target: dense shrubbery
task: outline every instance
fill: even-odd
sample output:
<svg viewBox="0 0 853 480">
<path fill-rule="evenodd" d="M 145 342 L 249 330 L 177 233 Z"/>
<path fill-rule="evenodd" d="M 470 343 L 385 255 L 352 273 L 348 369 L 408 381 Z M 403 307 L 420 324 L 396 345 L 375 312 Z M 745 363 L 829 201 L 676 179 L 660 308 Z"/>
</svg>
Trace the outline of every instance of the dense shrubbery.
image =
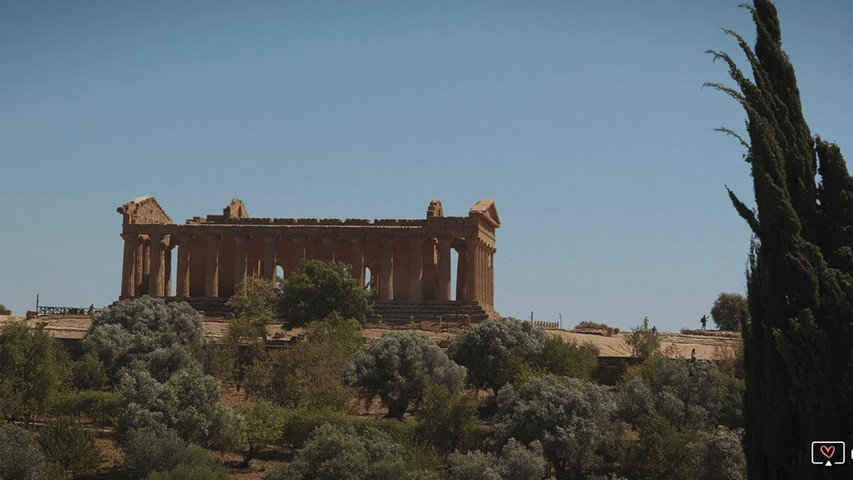
<svg viewBox="0 0 853 480">
<path fill-rule="evenodd" d="M 88 431 L 84 429 L 68 417 L 61 417 L 48 423 L 40 433 L 38 439 L 47 460 L 59 466 L 63 472 L 72 472 L 76 475 L 95 471 L 99 465 L 100 459 L 93 435 Z"/>
<path fill-rule="evenodd" d="M 517 387 L 508 384 L 498 393 L 498 411 L 494 427 L 495 441 L 502 445 L 513 438 L 527 445 L 535 441 L 541 442 L 544 454 L 558 475 L 568 473 L 577 474 L 609 465 L 616 457 L 616 443 L 620 432 L 618 423 L 614 422 L 616 407 L 610 392 L 592 383 L 572 378 L 550 376 L 535 378 Z"/>
<path fill-rule="evenodd" d="M 127 459 L 127 465 L 140 478 L 151 472 L 158 472 L 169 471 L 180 465 L 193 465 L 205 466 L 210 464 L 210 457 L 208 452 L 199 446 L 187 443 L 180 438 L 175 431 L 169 429 L 160 424 L 154 424 L 146 427 L 130 429 L 122 435 L 121 443 Z"/>
<path fill-rule="evenodd" d="M 448 462 L 448 480 L 540 480 L 549 474 L 548 464 L 543 454 L 541 443 L 535 440 L 526 447 L 514 439 L 510 439 L 502 449 L 500 455 L 490 452 L 474 451 L 463 454 L 458 452 L 450 456 Z"/>
<path fill-rule="evenodd" d="M 285 407 L 348 410 L 353 396 L 352 390 L 343 384 L 344 369 L 362 345 L 359 323 L 352 319 L 344 319 L 336 313 L 323 320 L 309 323 L 305 329 L 305 340 L 289 348 L 271 352 L 256 361 L 247 380 L 246 387 L 248 391 L 270 402 Z"/>
<path fill-rule="evenodd" d="M 214 445 L 229 445 L 236 442 L 240 431 L 239 419 L 228 409 L 219 403 L 220 383 L 212 377 L 203 373 L 201 365 L 192 355 L 190 347 L 200 345 L 203 326 L 198 313 L 182 301 L 166 304 L 163 300 L 143 297 L 119 302 L 96 314 L 92 326 L 83 343 L 85 351 L 96 355 L 105 365 L 111 382 L 126 402 L 119 426 L 122 433 L 134 429 L 155 428 L 160 425 L 172 430 L 184 440 Z"/>
<path fill-rule="evenodd" d="M 448 356 L 456 362 L 468 369 L 469 379 L 478 387 L 490 388 L 496 393 L 502 387 L 516 378 L 526 365 L 534 364 L 541 353 L 546 335 L 544 331 L 531 323 L 508 317 L 495 320 L 488 320 L 478 324 L 456 338 L 448 351 Z"/>
<path fill-rule="evenodd" d="M 30 432 L 11 423 L 0 423 L 0 479 L 7 480 L 50 480 L 59 479 L 62 473 L 59 467 L 48 462 L 34 435 Z"/>
<path fill-rule="evenodd" d="M 364 324 L 368 315 L 372 313 L 372 307 L 369 291 L 359 285 L 350 274 L 350 268 L 347 264 L 338 262 L 324 262 L 317 260 L 302 260 L 299 271 L 280 281 L 280 294 L 277 302 L 279 315 L 284 319 L 286 326 L 293 327 L 302 326 L 314 321 L 321 320 L 336 312 L 344 318 L 352 318 Z"/>
<path fill-rule="evenodd" d="M 3 326 L 0 342 L 0 415 L 10 419 L 22 418 L 29 422 L 35 417 L 49 412 L 53 405 L 62 394 L 70 388 L 68 380 L 70 377 L 69 362 L 66 351 L 50 336 L 41 330 L 31 329 L 23 323 L 14 322 Z"/>
<path fill-rule="evenodd" d="M 443 385 L 452 392 L 458 392 L 463 386 L 466 370 L 450 360 L 447 356 L 429 336 L 413 331 L 394 331 L 384 334 L 378 339 L 370 343 L 363 351 L 358 354 L 346 374 L 348 382 L 359 389 L 362 394 L 367 400 L 377 396 L 388 409 L 388 416 L 402 420 L 410 405 L 419 403 L 429 384 Z"/>
<path fill-rule="evenodd" d="M 240 445 L 245 468 L 259 452 L 277 446 L 298 449 L 292 465 L 269 472 L 268 480 L 315 478 L 422 480 L 544 479 L 553 474 L 559 479 L 613 479 L 615 471 L 629 478 L 741 480 L 745 467 L 741 444 L 743 419 L 740 400 L 743 390 L 736 361 L 715 363 L 664 358 L 654 332 L 635 330 L 637 352 L 646 352 L 642 364 L 631 368 L 616 389 L 606 389 L 589 382 L 598 359 L 595 348 L 549 336 L 531 324 L 513 319 L 483 321 L 455 340 L 449 353 L 473 369 L 468 377 L 477 387 L 502 387 L 494 398 L 479 389 L 463 391 L 466 370 L 448 357 L 431 338 L 413 331 L 392 331 L 365 345 L 360 335 L 360 322 L 334 314 L 306 325 L 304 337 L 293 345 L 270 354 L 260 340 L 252 357 L 229 357 L 230 344 L 219 351 L 202 347 L 198 316 L 181 305 L 147 298 L 120 302 L 98 315 L 84 344 L 87 354 L 73 363 L 37 332 L 18 325 L 4 342 L 6 358 L 19 358 L 22 350 L 39 358 L 33 363 L 57 369 L 67 376 L 50 387 L 40 411 L 71 416 L 50 422 L 38 436 L 10 425 L 3 432 L 13 443 L 0 436 L 0 480 L 10 471 L 20 478 L 53 479 L 65 472 L 84 473 L 96 463 L 92 437 L 70 418 L 117 426 L 129 475 L 152 480 L 229 478 L 202 446 Z M 227 361 L 243 362 L 245 392 L 252 398 L 235 413 L 221 405 L 219 382 L 203 372 L 199 356 L 208 366 Z M 353 387 L 368 401 L 378 396 L 388 410 L 388 419 L 354 416 Z M 245 311 L 266 318 L 252 306 L 270 307 L 247 298 Z M 260 337 L 256 329 L 240 340 Z M 21 362 L 5 360 L 18 369 Z M 113 385 L 115 392 L 98 388 Z"/>
<path fill-rule="evenodd" d="M 325 424 L 316 428 L 297 455 L 292 465 L 275 470 L 265 477 L 265 480 L 332 480 L 345 479 L 360 480 L 439 479 L 438 473 L 419 470 L 417 465 L 406 464 L 408 455 L 405 446 L 381 431 L 371 427 L 358 431 L 350 426 L 339 426 Z"/>
<path fill-rule="evenodd" d="M 636 327 L 631 329 L 631 333 L 627 335 L 626 342 L 631 348 L 634 356 L 642 359 L 646 359 L 661 354 L 661 343 L 659 334 L 655 331 L 646 329 L 643 327 Z"/>
</svg>

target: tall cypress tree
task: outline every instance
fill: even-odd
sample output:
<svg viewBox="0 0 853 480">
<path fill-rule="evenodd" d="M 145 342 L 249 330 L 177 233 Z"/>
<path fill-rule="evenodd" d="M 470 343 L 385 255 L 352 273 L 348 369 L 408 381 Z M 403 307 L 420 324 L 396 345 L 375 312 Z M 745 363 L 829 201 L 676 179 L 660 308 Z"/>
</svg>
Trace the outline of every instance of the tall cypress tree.
<svg viewBox="0 0 853 480">
<path fill-rule="evenodd" d="M 780 26 L 775 6 L 768 0 L 756 0 L 749 8 L 758 31 L 754 50 L 735 32 L 725 31 L 737 40 L 752 69 L 752 79 L 746 77 L 727 53 L 709 51 L 713 56 L 726 62 L 737 89 L 718 84 L 708 84 L 732 96 L 746 110 L 748 141 L 738 137 L 747 149 L 746 161 L 750 162 L 754 186 L 756 210 L 750 209 L 729 190 L 735 209 L 748 223 L 754 235 L 747 276 L 747 284 L 751 323 L 743 332 L 746 375 L 745 411 L 746 419 L 746 449 L 749 479 L 853 478 L 849 454 L 845 467 L 820 467 L 811 463 L 811 441 L 840 439 L 853 449 L 853 280 L 853 183 L 839 147 L 812 136 L 803 116 L 794 70 L 782 47 Z"/>
</svg>

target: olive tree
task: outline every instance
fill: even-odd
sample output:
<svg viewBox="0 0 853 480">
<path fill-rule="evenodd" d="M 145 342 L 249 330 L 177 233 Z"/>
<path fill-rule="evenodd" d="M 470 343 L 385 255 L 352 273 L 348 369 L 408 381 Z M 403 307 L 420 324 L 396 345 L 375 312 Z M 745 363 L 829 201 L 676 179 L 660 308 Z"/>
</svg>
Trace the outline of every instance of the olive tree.
<svg viewBox="0 0 853 480">
<path fill-rule="evenodd" d="M 467 368 L 470 379 L 477 387 L 489 387 L 496 393 L 502 387 L 513 380 L 519 372 L 519 368 L 522 364 L 535 362 L 541 354 L 546 336 L 545 332 L 531 323 L 508 317 L 497 319 L 490 319 L 476 325 L 455 339 L 448 350 L 449 357 L 459 364 Z"/>
<path fill-rule="evenodd" d="M 119 425 L 122 432 L 130 430 L 161 425 L 174 430 L 183 440 L 225 446 L 238 440 L 240 429 L 239 420 L 231 410 L 220 404 L 220 384 L 216 379 L 203 373 L 200 363 L 193 357 L 189 347 L 200 345 L 203 326 L 199 314 L 184 302 L 165 303 L 162 299 L 143 297 L 118 302 L 97 314 L 83 344 L 85 350 L 98 356 L 104 364 L 113 385 L 127 402 Z"/>
<path fill-rule="evenodd" d="M 0 426 L 0 479 L 31 480 L 52 480 L 61 478 L 61 473 L 56 465 L 49 463 L 45 458 L 44 454 L 35 437 L 31 432 L 12 423 L 2 422 Z"/>
<path fill-rule="evenodd" d="M 388 409 L 388 417 L 402 419 L 411 404 L 419 402 L 423 396 L 429 384 L 434 383 L 446 386 L 451 391 L 459 391 L 463 386 L 466 370 L 452 361 L 447 356 L 429 336 L 413 331 L 392 331 L 383 335 L 368 345 L 366 349 L 358 353 L 346 373 L 347 382 L 358 388 L 363 396 L 368 399 L 378 396 Z"/>
<path fill-rule="evenodd" d="M 367 428 L 358 433 L 350 426 L 340 426 L 325 424 L 316 428 L 302 449 L 298 452 L 291 465 L 275 470 L 266 476 L 264 480 L 337 480 L 341 479 L 358 480 L 399 480 L 405 477 L 407 467 L 403 459 L 405 454 L 404 447 L 386 434 L 373 428 Z"/>
<path fill-rule="evenodd" d="M 448 460 L 448 480 L 540 480 L 548 475 L 549 471 L 547 461 L 543 455 L 542 443 L 535 441 L 526 447 L 512 437 L 502 449 L 499 455 L 494 453 L 477 451 L 451 454 Z"/>
<path fill-rule="evenodd" d="M 496 442 L 506 444 L 512 438 L 528 445 L 535 441 L 541 442 L 544 454 L 554 468 L 558 478 L 578 478 L 581 472 L 611 459 L 618 431 L 614 421 L 615 404 L 610 393 L 602 387 L 577 379 L 549 375 L 544 377 L 534 378 L 519 386 L 508 385 L 501 389 L 497 397 L 498 410 L 494 427 Z"/>
</svg>

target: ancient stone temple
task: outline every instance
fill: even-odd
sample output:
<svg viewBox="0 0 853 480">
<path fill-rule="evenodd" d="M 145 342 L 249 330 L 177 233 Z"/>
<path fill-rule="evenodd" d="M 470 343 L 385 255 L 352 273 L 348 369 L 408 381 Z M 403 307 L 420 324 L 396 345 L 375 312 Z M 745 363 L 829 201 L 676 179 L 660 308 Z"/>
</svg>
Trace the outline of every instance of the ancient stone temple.
<svg viewBox="0 0 853 480">
<path fill-rule="evenodd" d="M 124 248 L 121 298 L 146 295 L 194 300 L 225 299 L 232 295 L 242 279 L 249 274 L 273 280 L 278 276 L 285 277 L 297 270 L 303 258 L 347 262 L 357 283 L 367 286 L 374 292 L 377 312 L 397 316 L 469 315 L 474 318 L 494 317 L 494 276 L 495 234 L 500 222 L 493 199 L 477 201 L 465 217 L 445 217 L 440 200 L 431 201 L 424 219 L 338 219 L 252 218 L 241 200 L 235 199 L 218 215 L 192 218 L 184 224 L 176 224 L 152 196 L 136 198 L 116 210 L 123 215 Z"/>
</svg>

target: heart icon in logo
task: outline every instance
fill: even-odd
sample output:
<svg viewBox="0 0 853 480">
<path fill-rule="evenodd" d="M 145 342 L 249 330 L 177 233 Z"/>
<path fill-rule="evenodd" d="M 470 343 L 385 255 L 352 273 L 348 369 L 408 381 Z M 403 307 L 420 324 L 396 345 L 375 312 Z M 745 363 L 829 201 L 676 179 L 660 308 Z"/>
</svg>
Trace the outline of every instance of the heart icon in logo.
<svg viewBox="0 0 853 480">
<path fill-rule="evenodd" d="M 835 452 L 835 446 L 833 445 L 821 445 L 820 447 L 820 451 L 827 459 L 831 459 Z"/>
</svg>

